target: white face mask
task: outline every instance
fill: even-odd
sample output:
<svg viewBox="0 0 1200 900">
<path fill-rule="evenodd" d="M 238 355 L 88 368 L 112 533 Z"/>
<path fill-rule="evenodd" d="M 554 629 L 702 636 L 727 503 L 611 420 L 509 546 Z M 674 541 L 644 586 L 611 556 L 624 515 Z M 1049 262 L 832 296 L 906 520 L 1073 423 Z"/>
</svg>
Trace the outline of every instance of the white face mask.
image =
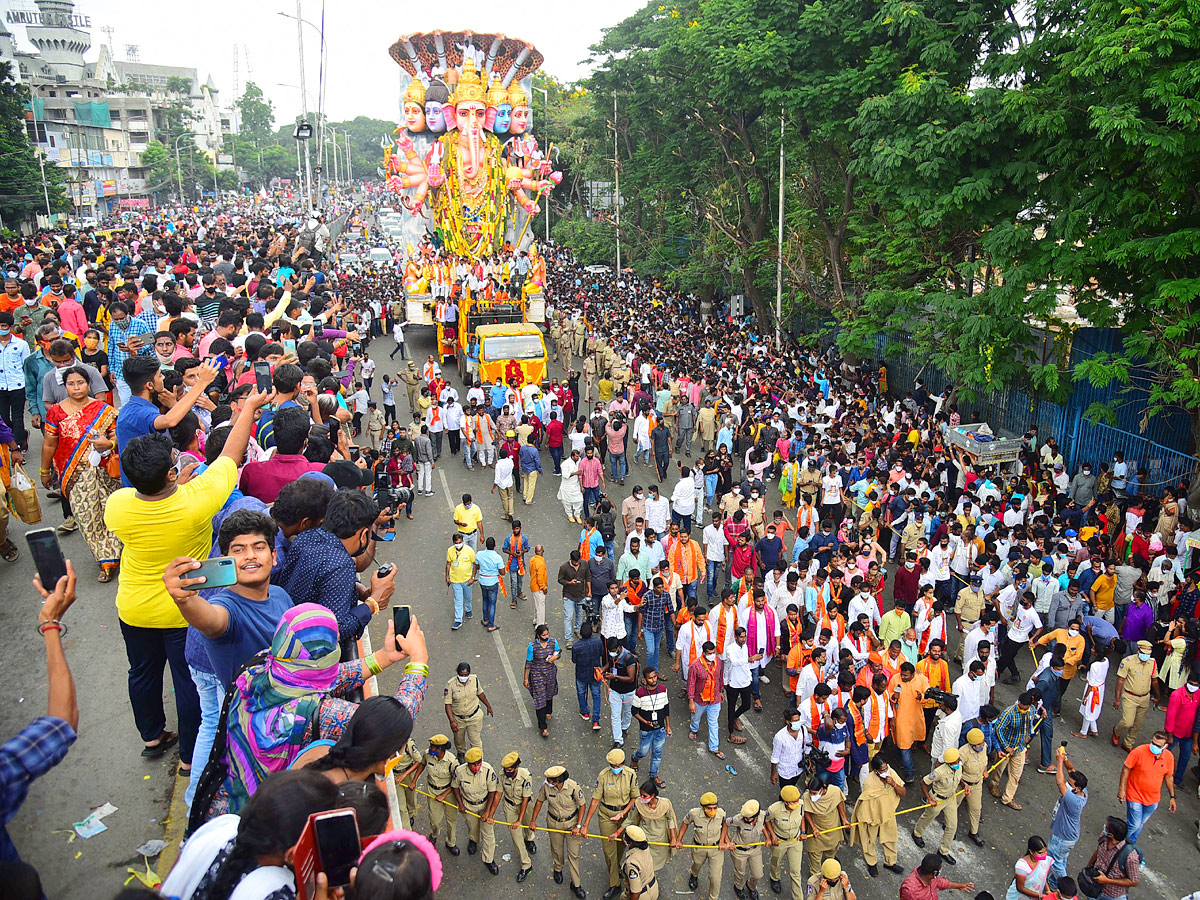
<svg viewBox="0 0 1200 900">
<path fill-rule="evenodd" d="M 1071 628 L 1067 630 L 1069 631 L 1069 636 L 1076 636 L 1080 633 L 1078 628 Z"/>
<path fill-rule="evenodd" d="M 708 662 L 712 662 L 715 661 L 716 655 L 715 653 L 707 653 L 703 655 Z"/>
<path fill-rule="evenodd" d="M 460 683 L 464 684 L 468 682 L 470 676 L 469 675 L 458 675 L 457 678 Z"/>
<path fill-rule="evenodd" d="M 794 721 L 788 723 L 790 729 L 794 732 L 799 732 L 803 724 L 799 721 Z"/>
<path fill-rule="evenodd" d="M 815 802 L 821 798 L 822 794 L 821 792 L 810 792 L 810 796 Z"/>
</svg>

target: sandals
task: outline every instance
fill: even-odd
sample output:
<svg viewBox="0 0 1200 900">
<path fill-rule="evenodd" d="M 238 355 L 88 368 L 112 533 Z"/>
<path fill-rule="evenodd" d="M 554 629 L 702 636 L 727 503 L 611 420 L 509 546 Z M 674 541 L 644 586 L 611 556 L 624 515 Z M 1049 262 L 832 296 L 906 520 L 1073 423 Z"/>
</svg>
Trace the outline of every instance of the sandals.
<svg viewBox="0 0 1200 900">
<path fill-rule="evenodd" d="M 19 550 L 13 541 L 10 539 L 5 541 L 3 545 L 0 545 L 0 557 L 9 562 L 15 561 L 19 556 Z"/>
<path fill-rule="evenodd" d="M 516 599 L 513 599 L 510 603 L 510 608 L 514 610 L 518 608 L 518 605 Z"/>
<path fill-rule="evenodd" d="M 179 737 L 178 732 L 168 732 L 164 730 L 158 737 L 158 743 L 144 747 L 140 755 L 145 758 L 158 758 L 164 755 L 168 749 L 178 741 Z"/>
<path fill-rule="evenodd" d="M 717 758 L 721 760 L 726 759 L 726 754 L 719 750 L 711 752 Z"/>
<path fill-rule="evenodd" d="M 113 578 L 115 574 L 115 569 L 107 568 L 101 570 L 97 578 L 98 583 L 109 583 Z"/>
<path fill-rule="evenodd" d="M 728 743 L 735 744 L 743 744 L 747 743 L 747 739 L 739 735 L 732 734 L 727 737 Z"/>
<path fill-rule="evenodd" d="M 689 730 L 688 734 L 689 740 L 693 741 L 697 740 L 697 733 Z"/>
</svg>

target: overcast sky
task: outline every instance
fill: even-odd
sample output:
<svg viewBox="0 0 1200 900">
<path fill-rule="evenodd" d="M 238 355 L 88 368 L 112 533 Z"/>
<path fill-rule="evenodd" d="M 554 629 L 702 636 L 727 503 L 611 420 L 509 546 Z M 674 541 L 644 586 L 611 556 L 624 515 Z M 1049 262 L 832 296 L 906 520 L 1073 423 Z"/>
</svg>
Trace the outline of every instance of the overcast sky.
<svg viewBox="0 0 1200 900">
<path fill-rule="evenodd" d="M 464 0 L 452 5 L 439 0 L 419 5 L 359 0 L 326 0 L 325 27 L 328 75 L 325 93 L 326 112 L 333 121 L 364 115 L 397 120 L 401 71 L 386 52 L 400 34 L 420 31 L 470 29 L 478 32 L 499 31 L 534 43 L 546 58 L 542 69 L 560 79 L 571 80 L 586 76 L 588 47 L 600 38 L 602 29 L 618 23 L 643 5 L 643 0 L 608 0 L 604 3 L 510 4 Z M 300 110 L 299 88 L 278 86 L 299 84 L 296 23 L 277 15 L 280 10 L 295 15 L 295 0 L 205 0 L 201 3 L 160 0 L 154 3 L 128 0 L 76 0 L 75 13 L 91 17 L 92 47 L 87 59 L 95 60 L 100 44 L 108 42 L 103 27 L 111 26 L 115 57 L 126 59 L 125 45 L 138 44 L 141 62 L 195 66 L 204 80 L 211 72 L 224 106 L 232 97 L 234 46 L 239 46 L 239 82 L 254 79 L 274 102 L 278 123 L 291 118 Z M 310 109 L 318 92 L 318 31 L 305 25 L 305 57 Z M 303 18 L 320 26 L 321 0 L 302 0 Z M 32 0 L 0 0 L 0 8 L 35 9 Z M 520 8 L 549 11 L 523 20 L 511 10 Z M 11 27 L 21 48 L 29 49 L 21 27 Z"/>
</svg>

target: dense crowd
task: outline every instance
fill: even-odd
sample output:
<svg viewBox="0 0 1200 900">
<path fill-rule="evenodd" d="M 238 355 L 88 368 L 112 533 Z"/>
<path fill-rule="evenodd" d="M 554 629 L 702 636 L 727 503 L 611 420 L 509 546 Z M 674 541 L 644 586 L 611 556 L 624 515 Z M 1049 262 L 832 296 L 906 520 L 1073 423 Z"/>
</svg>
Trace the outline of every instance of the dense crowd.
<svg viewBox="0 0 1200 900">
<path fill-rule="evenodd" d="M 564 249 L 547 248 L 547 341 L 564 374 L 541 384 L 451 384 L 434 358 L 406 360 L 401 275 L 391 265 L 340 265 L 321 216 L 293 218 L 260 202 L 233 201 L 193 210 L 165 210 L 108 233 L 46 234 L 0 244 L 6 278 L 0 313 L 0 473 L 7 491 L 30 449 L 41 449 L 40 483 L 63 506 L 63 534 L 79 528 L 116 598 L 135 726 L 148 759 L 178 748 L 191 836 L 161 890 L 166 897 L 251 900 L 295 896 L 294 851 L 314 814 L 350 807 L 367 845 L 347 897 L 427 898 L 438 889 L 444 868 L 437 846 L 458 857 L 461 813 L 469 850 L 496 876 L 496 824 L 510 823 L 520 883 L 530 875 L 538 830 L 549 831 L 553 879 L 585 898 L 579 865 L 583 835 L 605 836 L 606 897 L 658 898 L 658 874 L 681 849 L 690 855 L 689 888 L 716 900 L 727 856 L 738 900 L 755 900 L 764 877 L 774 892 L 836 900 L 855 896 L 844 861 L 855 844 L 872 879 L 889 869 L 904 900 L 975 886 L 947 879 L 962 804 L 972 842 L 983 848 L 984 790 L 1015 811 L 1028 752 L 1057 784 L 1058 804 L 1013 867 L 1008 898 L 1125 897 L 1142 877 L 1144 824 L 1185 783 L 1197 726 L 1197 582 L 1188 547 L 1187 485 L 1146 486 L 1144 470 L 1119 456 L 1067 471 L 1055 436 L 1025 434 L 1018 462 L 1000 469 L 978 465 L 948 438 L 967 421 L 953 395 L 888 391 L 886 366 L 772 341 L 749 323 L 699 315 L 697 300 L 627 273 L 591 274 Z M 449 731 L 419 747 L 412 736 L 430 675 L 424 632 L 416 621 L 364 657 L 361 637 L 392 600 L 396 569 L 374 563 L 379 544 L 395 537 L 394 516 L 432 492 L 431 468 L 461 454 L 465 467 L 488 466 L 504 526 L 497 531 L 469 492 L 461 495 L 445 560 L 449 630 L 460 630 L 480 596 L 482 625 L 498 631 L 501 594 L 535 626 L 523 675 L 543 738 L 549 736 L 560 669 L 573 672 L 580 716 L 598 733 L 605 702 L 612 745 L 591 790 L 554 760 L 483 759 L 484 720 L 494 712 L 480 678 L 463 662 L 443 691 Z M 50 710 L 5 747 L 3 820 L 11 818 L 33 779 L 66 757 L 79 718 L 61 641 L 76 585 L 72 566 L 58 585 L 39 585 L 50 686 Z M 676 810 L 659 770 L 675 725 L 719 759 L 747 742 L 745 714 L 762 710 L 776 681 L 785 714 L 770 743 L 770 780 L 728 812 L 711 792 Z M 1080 740 L 1094 731 L 1108 691 L 1122 718 L 1109 737 L 1129 753 L 1117 768 L 1126 817 L 1108 819 L 1100 836 L 1081 831 L 1089 781 L 1053 737 L 1069 694 Z M 549 475 L 579 546 L 552 564 L 515 515 Z M 899 865 L 897 810 L 919 796 L 925 803 L 910 832 L 918 848 L 940 818 L 940 846 L 910 869 Z M 37 875 L 2 834 L 0 879 L 39 897 Z M 403 359 L 400 376 L 376 378 L 379 337 Z M 444 316 L 479 275 L 470 270 L 442 285 Z M 493 271 L 519 295 L 524 268 L 515 252 Z M 395 664 L 404 671 L 394 695 L 379 696 L 373 678 Z M 169 731 L 162 699 L 170 666 L 178 730 Z M 393 777 L 401 790 L 392 819 L 376 779 Z M 210 560 L 229 557 L 234 574 L 222 587 L 205 587 L 218 572 Z M 1141 743 L 1152 702 L 1167 712 L 1162 727 Z M 1068 869 L 1068 855 L 1080 840 L 1088 863 Z M 547 608 L 553 571 L 564 615 Z M 409 419 L 396 416 L 398 384 L 407 396 Z M 997 698 L 997 681 L 1018 688 L 1007 703 Z M 414 831 L 423 793 L 429 828 Z M 0 552 L 10 562 L 20 551 L 6 537 Z M 367 230 L 371 209 L 348 211 Z"/>
</svg>

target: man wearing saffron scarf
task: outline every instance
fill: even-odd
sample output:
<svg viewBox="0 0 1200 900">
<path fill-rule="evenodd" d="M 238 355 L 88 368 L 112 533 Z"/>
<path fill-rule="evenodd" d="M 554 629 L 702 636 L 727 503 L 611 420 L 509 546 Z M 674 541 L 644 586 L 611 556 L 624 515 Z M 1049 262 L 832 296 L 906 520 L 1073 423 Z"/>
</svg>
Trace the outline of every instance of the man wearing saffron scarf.
<svg viewBox="0 0 1200 900">
<path fill-rule="evenodd" d="M 763 589 L 756 587 L 753 593 L 752 603 L 738 612 L 747 629 L 747 642 L 752 679 L 752 692 L 755 711 L 762 711 L 760 682 L 769 683 L 769 678 L 765 673 L 777 649 L 778 628 L 774 612 L 766 603 L 766 597 Z"/>
<path fill-rule="evenodd" d="M 679 627 L 676 644 L 676 655 L 673 670 L 677 672 L 682 671 L 684 683 L 688 682 L 690 674 L 690 667 L 701 654 L 703 645 L 713 640 L 715 628 L 707 621 L 707 609 L 698 605 L 692 612 L 692 619 Z M 687 696 L 685 692 L 680 696 Z"/>
<path fill-rule="evenodd" d="M 715 646 L 710 639 L 702 644 L 700 658 L 691 662 L 687 683 L 687 696 L 691 719 L 689 735 L 690 740 L 697 740 L 701 719 L 708 716 L 708 750 L 719 759 L 726 759 L 725 755 L 719 748 L 719 723 L 723 685 L 723 661 L 717 656 Z"/>
</svg>

